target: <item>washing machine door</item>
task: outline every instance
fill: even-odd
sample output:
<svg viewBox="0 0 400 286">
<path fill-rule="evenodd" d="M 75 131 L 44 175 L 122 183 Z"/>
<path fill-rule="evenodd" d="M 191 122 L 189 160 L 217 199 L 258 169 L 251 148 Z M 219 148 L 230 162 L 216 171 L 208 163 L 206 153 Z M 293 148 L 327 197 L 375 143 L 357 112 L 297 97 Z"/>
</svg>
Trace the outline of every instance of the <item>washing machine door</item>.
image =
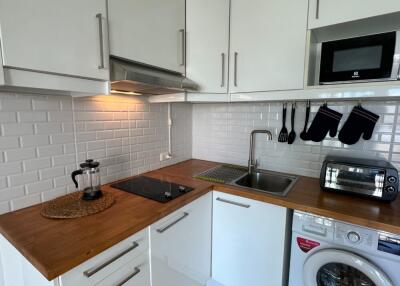
<svg viewBox="0 0 400 286">
<path fill-rule="evenodd" d="M 311 286 L 334 286 L 338 285 L 345 286 L 395 286 L 384 272 L 367 260 L 353 253 L 342 250 L 332 249 L 325 249 L 316 252 L 309 257 L 305 262 L 303 269 L 304 285 Z"/>
</svg>

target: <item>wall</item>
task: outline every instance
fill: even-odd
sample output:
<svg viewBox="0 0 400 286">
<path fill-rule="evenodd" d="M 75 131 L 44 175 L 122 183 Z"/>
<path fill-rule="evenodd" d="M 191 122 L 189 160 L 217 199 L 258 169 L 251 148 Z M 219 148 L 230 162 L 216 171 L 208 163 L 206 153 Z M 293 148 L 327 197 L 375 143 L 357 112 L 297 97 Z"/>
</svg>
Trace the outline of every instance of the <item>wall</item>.
<svg viewBox="0 0 400 286">
<path fill-rule="evenodd" d="M 191 158 L 191 106 L 187 104 L 172 104 L 173 132 L 173 159 L 160 162 L 159 153 L 167 151 L 167 104 L 147 104 L 144 98 L 132 97 L 100 96 L 74 99 L 70 97 L 0 93 L 0 214 L 48 200 L 75 190 L 74 186 L 70 178 L 70 173 L 77 168 L 79 164 L 89 157 L 101 162 L 101 182 L 106 183 L 155 169 Z"/>
<path fill-rule="evenodd" d="M 398 118 L 399 102 L 386 102 L 371 101 L 362 103 L 363 107 L 380 115 L 380 119 L 375 128 L 373 136 L 368 142 L 362 139 L 357 143 L 351 146 L 343 144 L 336 138 L 327 137 L 324 141 L 317 143 L 302 140 L 298 137 L 304 126 L 305 110 L 305 103 L 297 103 L 295 126 L 297 137 L 293 145 L 277 142 L 278 135 L 282 126 L 282 102 L 267 103 L 193 104 L 193 157 L 195 158 L 236 164 L 247 165 L 249 145 L 249 134 L 251 130 L 258 128 L 269 129 L 273 135 L 273 141 L 267 142 L 262 134 L 257 135 L 255 155 L 259 162 L 261 168 L 315 177 L 319 177 L 320 169 L 326 154 L 340 154 L 359 157 L 384 158 L 393 162 L 396 167 L 400 168 L 400 119 Z M 341 125 L 344 123 L 350 111 L 357 102 L 331 102 L 327 106 L 344 114 L 341 121 Z M 310 117 L 310 123 L 322 102 L 313 102 Z M 290 132 L 290 102 L 288 108 L 286 126 Z"/>
</svg>

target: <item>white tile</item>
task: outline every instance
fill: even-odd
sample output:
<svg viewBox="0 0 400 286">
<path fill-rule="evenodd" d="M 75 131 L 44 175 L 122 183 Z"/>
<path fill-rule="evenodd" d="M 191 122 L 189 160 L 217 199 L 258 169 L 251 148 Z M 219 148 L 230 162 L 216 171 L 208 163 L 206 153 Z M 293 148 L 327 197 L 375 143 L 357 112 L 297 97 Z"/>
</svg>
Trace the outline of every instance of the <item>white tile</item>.
<svg viewBox="0 0 400 286">
<path fill-rule="evenodd" d="M 9 112 L 3 111 L 5 112 L 0 112 L 0 123 L 9 123 L 16 122 L 17 120 L 17 113 L 13 112 Z"/>
<path fill-rule="evenodd" d="M 74 155 L 76 154 L 67 154 L 69 155 L 54 156 L 53 159 L 53 165 L 56 166 L 64 166 L 66 165 L 75 163 L 76 156 Z"/>
<path fill-rule="evenodd" d="M 33 134 L 34 131 L 33 124 L 23 123 L 4 123 L 6 124 L 1 124 L 2 130 L 2 134 L 6 136 L 21 135 L 26 135 Z"/>
<path fill-rule="evenodd" d="M 45 169 L 40 170 L 39 175 L 40 173 L 40 179 L 43 180 L 51 178 L 59 177 L 65 175 L 65 169 L 62 165 L 61 167 L 56 167 Z"/>
<path fill-rule="evenodd" d="M 48 168 L 51 167 L 51 162 L 50 158 L 40 158 L 42 159 L 25 160 L 23 163 L 25 173 L 26 172 L 35 170 L 39 170 L 44 168 Z"/>
<path fill-rule="evenodd" d="M 47 135 L 24 135 L 20 137 L 20 139 L 22 147 L 27 148 L 25 147 L 39 146 L 48 145 L 49 143 L 49 136 Z"/>
<path fill-rule="evenodd" d="M 33 109 L 36 110 L 46 110 L 44 111 L 53 110 L 60 110 L 61 108 L 60 102 L 57 100 L 46 98 L 42 98 L 44 99 L 33 99 Z"/>
<path fill-rule="evenodd" d="M 5 99 L 1 100 L 1 106 L 2 110 L 6 111 L 10 111 L 15 110 L 15 111 L 26 110 L 31 110 L 32 108 L 32 102 L 30 98 L 29 97 L 27 98 L 18 98 L 14 99 L 10 98 L 11 99 Z"/>
<path fill-rule="evenodd" d="M 59 123 L 36 123 L 35 126 L 36 134 L 45 134 L 58 133 L 62 132 L 62 125 Z"/>
<path fill-rule="evenodd" d="M 16 210 L 31 206 L 32 205 L 37 204 L 41 202 L 41 198 L 40 194 L 33 194 L 35 195 L 30 195 L 22 197 L 17 199 L 13 199 L 11 202 L 12 210 Z"/>
<path fill-rule="evenodd" d="M 0 201 L 8 201 L 14 198 L 16 198 L 21 197 L 25 195 L 24 187 L 22 185 L 21 187 L 11 188 L 0 190 Z"/>
<path fill-rule="evenodd" d="M 50 145 L 46 146 L 41 146 L 37 148 L 39 157 L 46 157 L 63 154 L 63 146 L 61 145 Z"/>
<path fill-rule="evenodd" d="M 27 173 L 22 173 L 14 175 L 9 176 L 10 185 L 11 187 L 18 186 L 26 184 L 31 183 L 38 181 L 38 176 L 37 172 L 31 172 Z"/>
<path fill-rule="evenodd" d="M 51 180 L 48 180 L 44 181 L 40 181 L 35 183 L 27 184 L 26 187 L 27 193 L 30 194 L 40 193 L 51 189 L 53 188 L 53 184 Z"/>
<path fill-rule="evenodd" d="M 3 150 L 17 148 L 19 147 L 19 142 L 18 137 L 0 137 L 0 149 Z"/>
<path fill-rule="evenodd" d="M 35 111 L 29 112 L 25 111 L 23 112 L 18 112 L 18 121 L 23 122 L 46 122 L 47 120 L 47 113 L 45 112 L 41 112 Z"/>
<path fill-rule="evenodd" d="M 5 176 L 22 172 L 22 166 L 21 162 L 13 162 L 11 163 L 0 163 L 0 176 Z"/>
<path fill-rule="evenodd" d="M 22 149 L 12 149 L 4 151 L 6 161 L 8 162 L 19 161 L 23 160 L 36 158 L 36 149 L 34 148 L 26 148 Z"/>
</svg>

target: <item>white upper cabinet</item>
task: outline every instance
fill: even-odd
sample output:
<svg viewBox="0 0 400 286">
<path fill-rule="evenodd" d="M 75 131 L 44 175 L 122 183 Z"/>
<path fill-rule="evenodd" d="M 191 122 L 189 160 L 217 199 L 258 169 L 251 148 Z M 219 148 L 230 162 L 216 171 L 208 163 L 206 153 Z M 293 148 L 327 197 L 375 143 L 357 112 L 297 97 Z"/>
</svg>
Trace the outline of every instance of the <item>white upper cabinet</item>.
<svg viewBox="0 0 400 286">
<path fill-rule="evenodd" d="M 110 48 L 110 55 L 141 63 L 181 73 L 185 73 L 185 0 L 108 0 Z"/>
<path fill-rule="evenodd" d="M 109 80 L 108 58 L 107 23 L 106 5 L 105 1 L 93 0 L 73 0 L 65 1 L 43 0 L 28 1 L 22 0 L 0 0 L 0 26 L 3 63 L 4 68 L 45 72 L 56 74 L 104 80 Z"/>
<path fill-rule="evenodd" d="M 288 258 L 285 249 L 288 231 L 288 210 L 282 207 L 219 192 L 213 192 L 213 232 L 212 255 L 212 275 L 214 280 L 226 286 L 262 285 L 275 286 L 285 285 L 285 266 Z"/>
<path fill-rule="evenodd" d="M 198 286 L 205 285 L 210 276 L 211 264 L 211 216 L 212 194 L 208 193 L 195 201 L 178 210 L 157 222 L 151 226 L 151 244 L 152 286 Z"/>
<path fill-rule="evenodd" d="M 309 29 L 321 27 L 370 17 L 377 16 L 400 11 L 400 0 L 383 0 L 385 1 L 370 0 L 310 0 L 309 13 L 309 20 L 308 25 Z"/>
<path fill-rule="evenodd" d="M 231 0 L 230 66 L 230 92 L 249 92 L 279 90 L 303 89 L 304 83 L 304 70 L 308 5 L 308 0 L 255 0 L 251 1 L 243 0 Z"/>
<path fill-rule="evenodd" d="M 206 93 L 228 93 L 228 88 L 229 24 L 229 0 L 187 0 L 186 2 L 187 58 L 186 74 L 188 78 L 196 82 L 199 86 L 199 92 Z"/>
</svg>

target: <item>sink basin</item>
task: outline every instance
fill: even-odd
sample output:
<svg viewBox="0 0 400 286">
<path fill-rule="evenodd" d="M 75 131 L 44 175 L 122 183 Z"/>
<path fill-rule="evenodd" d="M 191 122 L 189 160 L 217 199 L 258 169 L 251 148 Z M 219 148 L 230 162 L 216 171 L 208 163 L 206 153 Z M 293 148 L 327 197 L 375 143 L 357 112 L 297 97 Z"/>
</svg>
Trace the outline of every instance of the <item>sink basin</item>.
<svg viewBox="0 0 400 286">
<path fill-rule="evenodd" d="M 232 183 L 230 184 L 251 189 L 256 191 L 283 196 L 286 196 L 296 182 L 298 177 L 290 175 L 275 172 L 256 170 L 251 173 L 252 174 L 247 173 Z"/>
</svg>

